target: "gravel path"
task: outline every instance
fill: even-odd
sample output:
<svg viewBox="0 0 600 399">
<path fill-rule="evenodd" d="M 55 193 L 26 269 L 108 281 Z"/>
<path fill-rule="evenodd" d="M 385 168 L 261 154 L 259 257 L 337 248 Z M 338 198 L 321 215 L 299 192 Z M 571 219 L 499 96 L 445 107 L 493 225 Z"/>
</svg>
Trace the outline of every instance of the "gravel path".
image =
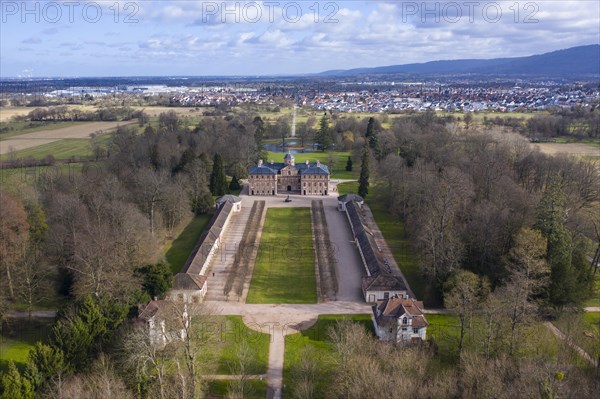
<svg viewBox="0 0 600 399">
<path fill-rule="evenodd" d="M 588 362 L 594 367 L 598 367 L 598 360 L 593 359 L 589 354 L 580 347 L 574 343 L 571 339 L 569 339 L 551 322 L 548 321 L 543 323 L 555 336 L 564 341 L 574 350 L 578 353 Z"/>
<path fill-rule="evenodd" d="M 52 318 L 56 317 L 57 311 L 55 310 L 41 310 L 37 311 L 32 311 L 31 316 L 33 318 Z M 5 317 L 10 318 L 30 318 L 29 312 L 25 311 L 10 311 L 6 313 Z"/>
<path fill-rule="evenodd" d="M 214 314 L 225 315 L 240 315 L 247 326 L 256 331 L 270 334 L 269 361 L 266 377 L 268 385 L 268 398 L 280 399 L 282 394 L 285 336 L 308 328 L 316 322 L 319 315 L 328 314 L 371 314 L 371 307 L 364 303 L 360 286 L 363 270 L 357 250 L 352 238 L 344 214 L 337 210 L 337 193 L 333 190 L 329 196 L 291 196 L 292 202 L 283 202 L 288 195 L 268 196 L 247 196 L 247 185 L 244 185 L 241 195 L 243 209 L 249 210 L 257 200 L 265 201 L 265 209 L 272 207 L 310 207 L 313 200 L 322 200 L 327 228 L 337 261 L 335 271 L 338 277 L 339 290 L 336 301 L 325 302 L 317 304 L 245 304 L 244 295 L 240 301 L 226 299 L 222 293 L 231 262 L 223 263 L 215 262 L 209 277 L 209 290 L 205 302 L 206 307 Z M 235 232 L 233 241 L 240 240 L 244 228 L 241 224 L 229 227 Z M 210 285 L 210 279 L 214 279 L 212 289 Z M 243 290 L 247 293 L 247 286 Z M 213 278 L 212 271 L 216 272 Z"/>
<path fill-rule="evenodd" d="M 211 309 L 211 313 L 223 315 L 241 315 L 245 325 L 254 330 L 270 334 L 271 338 L 269 349 L 268 371 L 266 376 L 268 385 L 268 398 L 280 399 L 282 394 L 285 336 L 307 329 L 316 322 L 319 315 L 324 314 L 369 314 L 371 310 L 370 306 L 364 303 L 348 302 L 339 301 L 316 304 L 247 304 L 235 302 L 206 301 L 205 305 Z"/>
</svg>

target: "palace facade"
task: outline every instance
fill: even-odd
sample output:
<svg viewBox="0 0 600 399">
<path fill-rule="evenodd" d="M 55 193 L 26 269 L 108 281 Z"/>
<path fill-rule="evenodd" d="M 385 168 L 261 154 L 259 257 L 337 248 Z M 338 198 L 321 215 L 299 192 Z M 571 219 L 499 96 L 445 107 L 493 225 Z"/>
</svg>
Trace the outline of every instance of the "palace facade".
<svg viewBox="0 0 600 399">
<path fill-rule="evenodd" d="M 257 165 L 250 167 L 248 171 L 249 191 L 249 195 L 270 195 L 285 194 L 318 195 L 328 195 L 329 189 L 330 173 L 326 164 L 322 164 L 318 161 L 312 163 L 307 160 L 306 163 L 296 164 L 293 155 L 289 152 L 285 155 L 283 163 L 275 163 L 272 161 L 266 165 L 261 159 Z"/>
</svg>

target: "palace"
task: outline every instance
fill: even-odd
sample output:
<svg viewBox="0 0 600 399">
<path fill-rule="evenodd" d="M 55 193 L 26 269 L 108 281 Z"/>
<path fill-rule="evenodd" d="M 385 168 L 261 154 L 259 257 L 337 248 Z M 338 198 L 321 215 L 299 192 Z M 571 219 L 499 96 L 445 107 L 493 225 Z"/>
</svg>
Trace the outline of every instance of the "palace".
<svg viewBox="0 0 600 399">
<path fill-rule="evenodd" d="M 257 165 L 250 167 L 248 171 L 249 191 L 249 195 L 273 195 L 289 193 L 290 194 L 313 195 L 328 195 L 329 191 L 330 172 L 326 164 L 322 164 L 318 161 L 311 163 L 308 160 L 304 163 L 296 164 L 292 154 L 289 152 L 285 155 L 283 163 L 275 163 L 272 161 L 265 165 L 261 159 Z"/>
</svg>

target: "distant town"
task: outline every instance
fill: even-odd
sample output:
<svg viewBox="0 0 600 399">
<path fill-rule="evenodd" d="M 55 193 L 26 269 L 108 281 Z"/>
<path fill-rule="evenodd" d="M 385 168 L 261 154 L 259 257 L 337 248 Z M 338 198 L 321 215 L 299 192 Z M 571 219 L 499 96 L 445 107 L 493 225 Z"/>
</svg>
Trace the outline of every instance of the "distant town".
<svg viewBox="0 0 600 399">
<path fill-rule="evenodd" d="M 580 82 L 542 81 L 531 83 L 514 79 L 496 82 L 467 81 L 463 78 L 440 81 L 388 81 L 347 79 L 312 80 L 310 85 L 301 80 L 281 79 L 266 80 L 225 78 L 222 82 L 208 82 L 194 81 L 189 85 L 184 85 L 186 78 L 146 78 L 144 84 L 133 84 L 131 79 L 121 78 L 127 82 L 119 84 L 119 80 L 96 78 L 92 84 L 71 86 L 64 80 L 13 80 L 1 82 L 2 90 L 2 100 L 15 99 L 20 103 L 34 105 L 47 105 L 53 101 L 79 103 L 83 101 L 109 96 L 116 97 L 155 99 L 162 105 L 180 107 L 206 107 L 222 105 L 235 106 L 245 104 L 276 106 L 283 99 L 287 99 L 300 106 L 307 106 L 315 109 L 350 113 L 354 112 L 387 113 L 430 110 L 450 112 L 475 112 L 479 111 L 502 112 L 544 110 L 550 107 L 597 107 L 600 103 L 600 86 L 593 80 Z"/>
</svg>

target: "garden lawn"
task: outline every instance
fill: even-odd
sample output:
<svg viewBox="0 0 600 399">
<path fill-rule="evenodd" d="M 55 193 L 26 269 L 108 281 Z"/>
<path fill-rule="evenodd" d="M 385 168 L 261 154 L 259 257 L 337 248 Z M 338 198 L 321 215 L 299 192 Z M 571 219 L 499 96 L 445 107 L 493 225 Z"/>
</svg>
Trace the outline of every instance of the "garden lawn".
<svg viewBox="0 0 600 399">
<path fill-rule="evenodd" d="M 260 243 L 258 255 L 251 282 L 246 303 L 317 303 L 315 268 L 310 208 L 269 208 L 267 212 Z"/>
<path fill-rule="evenodd" d="M 189 256 L 196 245 L 202 233 L 213 215 L 207 214 L 194 217 L 176 239 L 165 248 L 165 256 L 174 275 L 180 272 Z"/>
<path fill-rule="evenodd" d="M 267 394 L 267 384 L 266 380 L 258 380 L 254 379 L 248 381 L 249 390 L 245 392 L 244 399 L 264 399 Z M 227 398 L 229 388 L 231 381 L 229 380 L 212 380 L 208 382 L 208 398 Z"/>
<path fill-rule="evenodd" d="M 294 392 L 294 382 L 291 373 L 295 363 L 299 361 L 303 349 L 312 346 L 314 353 L 314 361 L 318 363 L 320 369 L 315 398 L 324 398 L 329 381 L 328 378 L 332 371 L 333 366 L 331 359 L 334 354 L 333 349 L 333 345 L 329 339 L 328 333 L 330 328 L 334 327 L 339 320 L 351 320 L 357 322 L 374 335 L 373 324 L 370 313 L 363 315 L 320 315 L 316 323 L 310 328 L 304 331 L 294 334 L 285 337 L 284 368 L 284 375 L 285 397 L 291 397 L 290 393 Z"/>
<path fill-rule="evenodd" d="M 19 367 L 24 367 L 27 361 L 30 349 L 32 349 L 37 341 L 45 342 L 51 330 L 54 319 L 34 319 L 30 321 L 26 319 L 11 319 L 2 323 L 0 335 L 0 371 L 6 370 L 9 361 L 13 361 Z"/>
<path fill-rule="evenodd" d="M 341 152 L 331 151 L 329 152 L 310 152 L 293 154 L 296 164 L 303 163 L 307 160 L 310 162 L 315 162 L 318 160 L 322 163 L 328 165 L 331 173 L 331 179 L 357 179 L 360 169 L 354 166 L 353 171 L 349 172 L 345 170 L 348 156 L 353 155 L 349 152 Z M 269 151 L 266 162 L 272 160 L 275 162 L 283 162 L 284 152 L 273 152 Z M 332 159 L 334 162 L 333 166 L 331 163 Z"/>
<path fill-rule="evenodd" d="M 596 273 L 594 276 L 594 283 L 592 296 L 585 302 L 583 306 L 588 307 L 600 307 L 600 273 Z"/>
<path fill-rule="evenodd" d="M 252 361 L 247 367 L 247 373 L 252 375 L 263 374 L 267 373 L 270 335 L 253 330 L 249 328 L 244 324 L 241 316 L 223 316 L 219 321 L 218 335 L 216 338 L 216 368 L 213 373 L 216 374 L 232 374 L 232 367 L 236 362 L 238 358 L 238 350 L 241 343 L 247 343 L 252 354 L 251 357 Z"/>
<path fill-rule="evenodd" d="M 358 188 L 359 184 L 356 180 L 356 182 L 349 182 L 341 183 L 337 185 L 338 194 L 341 196 L 350 193 L 358 194 Z"/>
</svg>

